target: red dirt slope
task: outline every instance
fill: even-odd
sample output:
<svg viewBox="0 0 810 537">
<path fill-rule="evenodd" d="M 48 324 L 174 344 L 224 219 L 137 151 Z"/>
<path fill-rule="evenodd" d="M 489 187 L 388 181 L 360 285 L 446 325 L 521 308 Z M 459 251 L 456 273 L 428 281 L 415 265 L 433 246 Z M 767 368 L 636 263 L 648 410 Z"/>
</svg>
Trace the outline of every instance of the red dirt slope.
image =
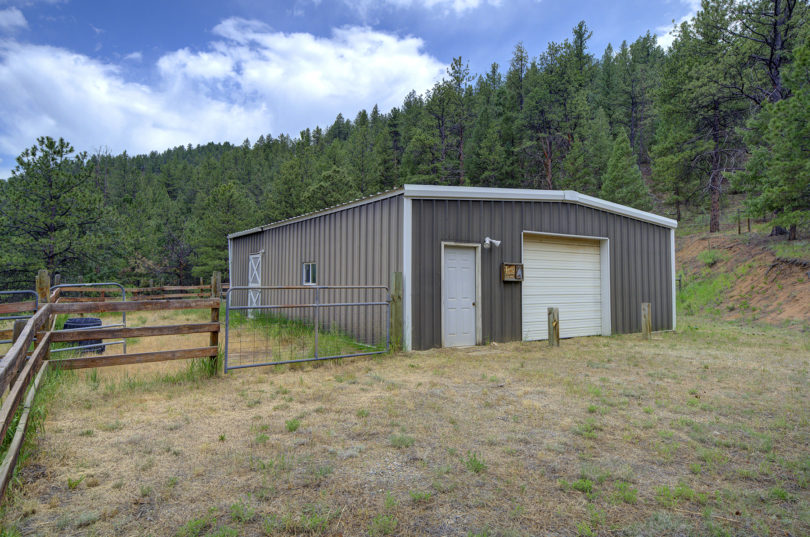
<svg viewBox="0 0 810 537">
<path fill-rule="evenodd" d="M 684 271 L 684 285 L 710 270 L 712 275 L 721 273 L 736 274 L 722 301 L 721 314 L 723 318 L 756 320 L 772 324 L 799 323 L 803 325 L 810 323 L 810 261 L 777 258 L 767 247 L 769 243 L 785 239 L 754 234 L 738 235 L 700 234 L 677 238 L 676 243 L 676 263 L 678 272 Z M 700 254 L 707 250 L 717 252 L 720 259 L 713 265 L 707 266 L 706 257 L 700 259 Z"/>
</svg>

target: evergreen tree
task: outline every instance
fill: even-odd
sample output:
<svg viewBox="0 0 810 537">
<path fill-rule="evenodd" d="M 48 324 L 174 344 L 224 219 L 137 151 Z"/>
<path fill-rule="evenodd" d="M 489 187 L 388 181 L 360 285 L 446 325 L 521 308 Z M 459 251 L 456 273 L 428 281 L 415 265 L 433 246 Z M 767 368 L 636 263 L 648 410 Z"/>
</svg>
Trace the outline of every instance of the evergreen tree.
<svg viewBox="0 0 810 537">
<path fill-rule="evenodd" d="M 120 259 L 125 259 L 128 253 L 118 239 L 117 226 L 111 212 L 105 207 L 102 192 L 95 187 L 92 177 L 92 168 L 86 164 L 87 156 L 84 152 L 76 154 L 73 147 L 61 137 L 57 140 L 47 136 L 38 138 L 36 145 L 26 149 L 18 156 L 11 176 L 4 185 L 0 199 L 0 212 L 2 229 L 0 275 L 5 285 L 29 288 L 37 269 L 45 268 L 51 273 L 61 273 L 67 277 L 84 276 L 107 276 L 120 268 Z"/>
<path fill-rule="evenodd" d="M 195 217 L 187 228 L 193 253 L 193 267 L 190 274 L 195 277 L 209 277 L 215 270 L 227 274 L 228 262 L 227 235 L 250 227 L 256 224 L 256 204 L 241 184 L 233 182 L 229 182 L 217 186 L 200 200 L 195 211 Z"/>
<path fill-rule="evenodd" d="M 330 207 L 362 197 L 362 196 L 355 183 L 350 178 L 346 171 L 338 167 L 334 167 L 322 174 L 320 180 L 309 187 L 304 195 L 304 203 L 310 210 L 314 211 Z"/>
<path fill-rule="evenodd" d="M 601 197 L 610 201 L 644 210 L 651 210 L 651 203 L 649 190 L 643 180 L 628 138 L 624 131 L 620 131 L 615 140 L 606 171 L 602 179 Z"/>
<path fill-rule="evenodd" d="M 607 116 L 603 110 L 599 108 L 592 119 L 586 122 L 577 135 L 563 163 L 565 174 L 560 186 L 564 188 L 570 188 L 589 195 L 600 196 L 602 184 L 602 178 L 606 171 L 609 158 L 613 149 L 613 141 L 610 135 L 610 129 Z"/>
<path fill-rule="evenodd" d="M 774 224 L 789 227 L 789 239 L 796 240 L 798 226 L 810 224 L 810 40 L 795 52 L 795 62 L 784 75 L 783 98 L 765 104 L 760 113 L 749 121 L 746 138 L 753 150 L 744 172 L 737 174 L 736 183 L 748 193 L 746 203 L 751 214 L 757 216 L 775 215 Z"/>
</svg>

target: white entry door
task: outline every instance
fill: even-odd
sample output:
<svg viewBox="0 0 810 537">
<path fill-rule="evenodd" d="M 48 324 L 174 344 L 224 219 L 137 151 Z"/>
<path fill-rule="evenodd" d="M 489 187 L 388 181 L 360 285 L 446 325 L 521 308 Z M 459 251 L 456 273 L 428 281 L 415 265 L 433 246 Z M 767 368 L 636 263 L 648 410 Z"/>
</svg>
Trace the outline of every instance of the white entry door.
<svg viewBox="0 0 810 537">
<path fill-rule="evenodd" d="M 443 298 L 443 336 L 444 346 L 467 346 L 476 344 L 476 249 L 471 247 L 444 246 L 444 276 L 442 288 Z"/>
<path fill-rule="evenodd" d="M 249 259 L 249 287 L 260 287 L 262 281 L 261 277 L 262 263 L 261 264 L 262 256 L 259 252 L 258 254 L 250 254 Z M 261 299 L 261 290 L 248 290 L 248 307 L 260 305 Z M 249 310 L 249 317 L 253 316 L 253 310 Z"/>
</svg>

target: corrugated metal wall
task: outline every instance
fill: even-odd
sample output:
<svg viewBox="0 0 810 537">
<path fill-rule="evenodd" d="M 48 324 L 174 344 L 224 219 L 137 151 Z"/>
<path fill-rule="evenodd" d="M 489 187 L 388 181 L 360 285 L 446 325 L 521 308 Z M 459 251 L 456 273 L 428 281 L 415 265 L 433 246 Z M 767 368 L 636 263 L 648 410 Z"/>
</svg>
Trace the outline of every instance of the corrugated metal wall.
<svg viewBox="0 0 810 537">
<path fill-rule="evenodd" d="M 611 325 L 614 333 L 636 332 L 641 330 L 640 303 L 652 302 L 654 331 L 672 328 L 672 314 L 670 229 L 626 217 L 571 203 L 467 200 L 429 200 L 413 199 L 412 204 L 413 232 L 413 329 L 412 342 L 414 350 L 441 346 L 441 241 L 481 243 L 486 235 L 503 241 L 500 248 L 482 249 L 482 318 L 483 342 L 521 340 L 521 284 L 501 282 L 500 267 L 502 262 L 521 262 L 521 235 L 523 231 L 531 231 L 610 238 Z"/>
<path fill-rule="evenodd" d="M 232 239 L 231 267 L 234 286 L 248 285 L 248 255 L 264 250 L 262 258 L 262 285 L 273 286 L 302 285 L 302 263 L 315 262 L 317 267 L 317 284 L 322 285 L 389 285 L 391 271 L 402 271 L 403 209 L 403 195 L 398 195 Z M 341 329 L 350 330 L 363 340 L 370 332 L 379 333 L 385 323 L 380 316 L 383 308 L 377 307 L 372 319 L 362 308 L 331 309 L 332 315 L 324 313 L 321 319 L 329 323 L 339 322 Z M 263 291 L 263 304 L 295 304 L 309 302 L 315 297 L 310 290 L 296 291 Z M 382 293 L 366 291 L 323 291 L 320 301 L 378 301 Z M 232 297 L 233 305 L 246 305 L 247 295 L 243 292 Z M 305 317 L 308 313 L 304 311 L 286 310 L 291 317 Z"/>
</svg>

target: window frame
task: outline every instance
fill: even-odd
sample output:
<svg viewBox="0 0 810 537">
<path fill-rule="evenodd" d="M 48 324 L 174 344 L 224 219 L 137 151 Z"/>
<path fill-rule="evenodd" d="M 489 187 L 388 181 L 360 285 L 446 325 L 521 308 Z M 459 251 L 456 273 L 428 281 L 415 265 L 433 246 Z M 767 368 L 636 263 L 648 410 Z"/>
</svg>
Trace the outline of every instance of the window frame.
<svg viewBox="0 0 810 537">
<path fill-rule="evenodd" d="M 309 286 L 317 286 L 317 262 L 302 262 L 302 285 Z M 308 275 L 309 277 L 309 282 L 308 279 Z"/>
</svg>

